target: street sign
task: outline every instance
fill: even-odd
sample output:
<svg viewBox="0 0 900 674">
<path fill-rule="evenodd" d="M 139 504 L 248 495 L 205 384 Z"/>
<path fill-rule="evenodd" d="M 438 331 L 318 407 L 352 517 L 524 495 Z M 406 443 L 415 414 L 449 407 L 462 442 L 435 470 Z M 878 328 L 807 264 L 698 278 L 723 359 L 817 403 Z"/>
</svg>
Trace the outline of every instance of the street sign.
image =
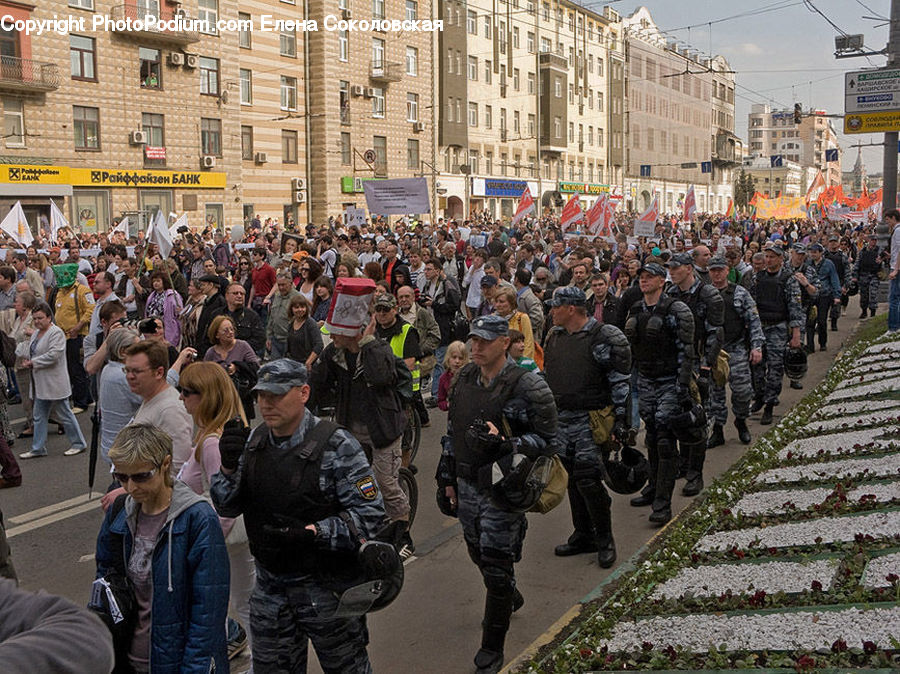
<svg viewBox="0 0 900 674">
<path fill-rule="evenodd" d="M 640 176 L 643 177 L 650 177 L 651 175 L 651 165 L 640 165 Z"/>
<path fill-rule="evenodd" d="M 770 155 L 770 168 L 783 167 L 783 155 Z"/>
<path fill-rule="evenodd" d="M 900 69 L 894 68 L 852 72 L 845 74 L 845 113 L 868 112 L 876 112 L 900 110 Z"/>
<path fill-rule="evenodd" d="M 881 133 L 895 131 L 900 131 L 900 110 L 889 112 L 847 114 L 844 118 L 844 133 L 849 134 L 872 133 Z"/>
<path fill-rule="evenodd" d="M 712 162 L 710 161 L 704 161 L 706 162 L 701 162 L 701 173 L 711 173 L 712 171 Z"/>
<path fill-rule="evenodd" d="M 680 164 L 680 168 L 685 169 L 696 169 L 697 167 L 697 163 L 695 162 L 684 162 Z"/>
<path fill-rule="evenodd" d="M 374 163 L 377 157 L 376 153 L 374 149 L 367 149 L 363 156 L 365 161 L 370 164 Z"/>
<path fill-rule="evenodd" d="M 830 163 L 831 162 L 835 162 L 839 160 L 839 150 L 835 148 L 833 149 L 827 149 L 825 152 L 825 161 Z"/>
</svg>

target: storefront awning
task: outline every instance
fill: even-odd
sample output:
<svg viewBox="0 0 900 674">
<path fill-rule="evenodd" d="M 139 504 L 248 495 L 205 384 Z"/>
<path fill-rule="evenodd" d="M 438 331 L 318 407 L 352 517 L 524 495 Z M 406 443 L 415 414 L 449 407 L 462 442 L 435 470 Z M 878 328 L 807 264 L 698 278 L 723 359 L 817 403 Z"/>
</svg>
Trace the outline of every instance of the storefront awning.
<svg viewBox="0 0 900 674">
<path fill-rule="evenodd" d="M 71 185 L 53 184 L 36 185 L 8 183 L 0 183 L 0 197 L 59 197 L 70 196 L 74 193 Z"/>
</svg>

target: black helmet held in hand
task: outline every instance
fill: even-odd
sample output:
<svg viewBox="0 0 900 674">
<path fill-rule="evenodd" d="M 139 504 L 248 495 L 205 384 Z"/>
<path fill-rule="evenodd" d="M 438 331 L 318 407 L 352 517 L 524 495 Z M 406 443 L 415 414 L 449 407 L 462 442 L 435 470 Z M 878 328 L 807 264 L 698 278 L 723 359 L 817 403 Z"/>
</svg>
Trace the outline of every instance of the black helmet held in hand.
<svg viewBox="0 0 900 674">
<path fill-rule="evenodd" d="M 705 411 L 701 404 L 695 404 L 683 412 L 670 418 L 669 422 L 669 426 L 677 440 L 686 443 L 698 443 L 706 440 L 707 428 L 707 419 Z"/>
<path fill-rule="evenodd" d="M 806 374 L 808 367 L 807 353 L 803 347 L 789 348 L 785 351 L 784 360 L 784 367 L 785 373 L 789 378 L 794 380 L 802 378 Z"/>
<path fill-rule="evenodd" d="M 603 461 L 604 471 L 603 480 L 612 491 L 621 494 L 633 494 L 643 488 L 649 477 L 649 463 L 642 453 L 635 448 L 627 445 L 620 445 L 620 448 L 606 455 Z"/>
<path fill-rule="evenodd" d="M 540 456 L 536 461 L 517 453 L 503 457 L 491 465 L 491 500 L 498 508 L 510 512 L 527 512 L 535 505 L 543 492 L 549 478 L 550 468 L 550 458 Z"/>
</svg>

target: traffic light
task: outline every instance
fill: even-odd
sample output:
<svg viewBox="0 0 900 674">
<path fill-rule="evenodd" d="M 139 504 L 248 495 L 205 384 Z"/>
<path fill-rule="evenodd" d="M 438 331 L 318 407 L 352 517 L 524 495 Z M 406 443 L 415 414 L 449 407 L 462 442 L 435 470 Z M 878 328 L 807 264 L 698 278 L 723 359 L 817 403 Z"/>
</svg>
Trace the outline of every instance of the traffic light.
<svg viewBox="0 0 900 674">
<path fill-rule="evenodd" d="M 802 107 L 800 103 L 795 103 L 794 106 L 793 119 L 795 124 L 800 124 L 802 120 Z"/>
</svg>

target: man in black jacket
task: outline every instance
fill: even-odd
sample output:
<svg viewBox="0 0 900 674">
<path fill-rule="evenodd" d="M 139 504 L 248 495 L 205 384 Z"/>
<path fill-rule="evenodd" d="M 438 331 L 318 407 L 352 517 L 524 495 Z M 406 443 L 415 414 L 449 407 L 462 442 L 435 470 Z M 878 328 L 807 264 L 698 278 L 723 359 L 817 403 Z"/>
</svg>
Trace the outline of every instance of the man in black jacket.
<svg viewBox="0 0 900 674">
<path fill-rule="evenodd" d="M 439 327 L 441 336 L 439 345 L 434 352 L 436 363 L 435 368 L 432 374 L 431 389 L 432 400 L 436 401 L 438 388 L 438 382 L 443 371 L 443 361 L 447 346 L 455 339 L 455 320 L 458 313 L 461 299 L 460 289 L 455 279 L 447 277 L 439 260 L 433 259 L 425 263 L 425 284 L 419 297 L 419 302 L 425 307 L 431 311 Z"/>
<path fill-rule="evenodd" d="M 200 287 L 206 297 L 198 320 L 195 347 L 198 353 L 198 358 L 202 359 L 212 344 L 208 336 L 208 330 L 214 318 L 227 312 L 227 305 L 224 297 L 221 293 L 219 278 L 215 275 L 204 275 L 199 278 Z"/>
<path fill-rule="evenodd" d="M 227 288 L 225 294 L 227 313 L 235 322 L 236 338 L 248 342 L 256 354 L 261 357 L 265 347 L 265 329 L 258 314 L 251 309 L 245 306 L 246 291 L 241 283 L 232 283 Z"/>
</svg>

